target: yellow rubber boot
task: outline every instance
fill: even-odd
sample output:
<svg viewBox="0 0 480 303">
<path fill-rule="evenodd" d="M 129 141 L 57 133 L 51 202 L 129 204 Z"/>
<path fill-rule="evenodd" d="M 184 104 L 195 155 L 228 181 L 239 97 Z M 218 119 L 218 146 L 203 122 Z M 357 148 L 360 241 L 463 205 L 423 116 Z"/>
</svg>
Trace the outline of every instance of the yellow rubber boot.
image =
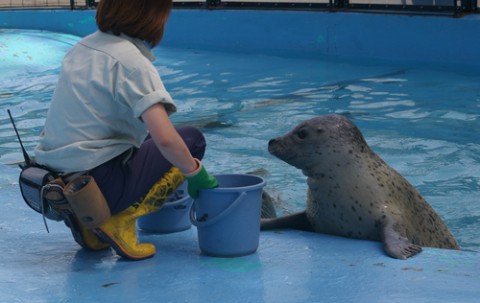
<svg viewBox="0 0 480 303">
<path fill-rule="evenodd" d="M 157 211 L 165 204 L 167 200 L 185 180 L 185 176 L 181 173 L 179 169 L 173 166 L 162 178 L 153 185 L 147 194 L 140 203 L 135 203 L 133 206 L 137 208 L 135 213 L 137 217 L 139 217 L 150 214 Z"/>
<path fill-rule="evenodd" d="M 85 227 L 82 226 L 80 227 L 84 243 L 84 248 L 88 248 L 89 250 L 96 251 L 104 250 L 110 247 L 110 245 L 100 240 L 98 236 L 93 232 Z"/>
<path fill-rule="evenodd" d="M 94 251 L 98 251 L 103 250 L 110 247 L 110 245 L 101 241 L 97 235 L 91 230 L 82 225 L 78 219 L 73 215 L 68 215 L 65 219 L 65 223 L 70 229 L 75 241 L 79 244 L 82 248 Z"/>
<path fill-rule="evenodd" d="M 97 234 L 101 237 L 103 241 L 108 242 L 120 256 L 133 260 L 142 260 L 153 256 L 156 251 L 154 245 L 147 243 L 138 243 L 135 227 L 136 219 L 135 215 L 136 207 L 131 206 L 123 211 L 113 216 L 103 225 L 95 230 Z"/>
<path fill-rule="evenodd" d="M 177 167 L 172 167 L 158 182 L 154 184 L 145 197 L 139 202 L 137 202 L 123 211 L 114 215 L 103 225 L 94 230 L 100 236 L 102 240 L 110 244 L 120 256 L 133 260 L 140 260 L 152 257 L 156 252 L 155 245 L 148 243 L 138 243 L 136 232 L 136 221 L 138 217 L 157 211 L 163 206 L 169 196 L 174 193 L 177 187 L 186 179 Z"/>
<path fill-rule="evenodd" d="M 110 246 L 106 243 L 102 242 L 92 230 L 84 226 L 74 213 L 72 207 L 67 201 L 63 193 L 63 190 L 66 186 L 64 182 L 61 178 L 54 179 L 48 183 L 48 188 L 44 193 L 44 197 L 55 211 L 64 215 L 64 223 L 68 226 L 75 241 L 84 249 L 95 251 L 104 250 Z"/>
</svg>

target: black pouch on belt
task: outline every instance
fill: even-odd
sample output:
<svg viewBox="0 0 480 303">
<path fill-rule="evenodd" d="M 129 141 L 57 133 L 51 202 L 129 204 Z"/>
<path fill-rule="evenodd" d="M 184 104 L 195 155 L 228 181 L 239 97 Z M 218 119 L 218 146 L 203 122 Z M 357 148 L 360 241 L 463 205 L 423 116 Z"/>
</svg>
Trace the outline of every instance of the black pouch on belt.
<svg viewBox="0 0 480 303">
<path fill-rule="evenodd" d="M 27 205 L 37 212 L 40 213 L 50 220 L 59 221 L 63 220 L 63 215 L 59 212 L 51 207 L 46 199 L 44 199 L 44 192 L 49 183 L 55 179 L 54 174 L 49 170 L 40 166 L 32 165 L 22 169 L 19 178 L 19 184 L 22 196 Z"/>
</svg>

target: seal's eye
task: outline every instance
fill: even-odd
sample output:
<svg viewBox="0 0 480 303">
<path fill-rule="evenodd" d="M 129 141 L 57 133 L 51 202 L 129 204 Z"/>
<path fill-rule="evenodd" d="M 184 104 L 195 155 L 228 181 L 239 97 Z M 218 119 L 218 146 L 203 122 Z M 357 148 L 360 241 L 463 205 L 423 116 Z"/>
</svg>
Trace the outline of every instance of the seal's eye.
<svg viewBox="0 0 480 303">
<path fill-rule="evenodd" d="M 298 130 L 296 134 L 298 138 L 303 140 L 304 139 L 306 138 L 308 134 L 306 130 L 305 129 L 302 129 Z"/>
</svg>

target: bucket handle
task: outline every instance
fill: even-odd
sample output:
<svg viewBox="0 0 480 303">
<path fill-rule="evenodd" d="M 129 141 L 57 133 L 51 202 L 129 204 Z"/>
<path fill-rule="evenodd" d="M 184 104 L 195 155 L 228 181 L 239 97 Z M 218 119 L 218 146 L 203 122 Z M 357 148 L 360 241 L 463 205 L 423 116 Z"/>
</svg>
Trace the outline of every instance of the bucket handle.
<svg viewBox="0 0 480 303">
<path fill-rule="evenodd" d="M 215 223 L 232 212 L 240 203 L 247 194 L 246 192 L 241 192 L 234 202 L 228 207 L 219 214 L 216 216 L 208 220 L 204 221 L 198 221 L 195 215 L 195 203 L 196 201 L 193 202 L 191 207 L 190 210 L 190 217 L 191 223 L 197 227 L 205 227 Z"/>
</svg>

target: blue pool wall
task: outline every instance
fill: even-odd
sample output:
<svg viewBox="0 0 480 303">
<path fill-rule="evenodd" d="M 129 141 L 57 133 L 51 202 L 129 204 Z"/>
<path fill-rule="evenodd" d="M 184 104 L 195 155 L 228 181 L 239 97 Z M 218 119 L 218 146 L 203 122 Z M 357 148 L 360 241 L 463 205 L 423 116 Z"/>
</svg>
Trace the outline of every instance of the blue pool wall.
<svg viewBox="0 0 480 303">
<path fill-rule="evenodd" d="M 307 58 L 332 59 L 355 59 L 401 61 L 468 66 L 476 68 L 480 67 L 480 42 L 480 15 L 469 15 L 459 18 L 447 16 L 404 15 L 345 12 L 265 10 L 231 10 L 179 9 L 175 8 L 171 14 L 162 45 L 172 47 L 251 53 L 285 56 L 299 56 Z M 2 10 L 0 14 L 0 28 L 39 29 L 84 36 L 96 30 L 94 10 L 73 11 L 69 10 Z"/>
</svg>

